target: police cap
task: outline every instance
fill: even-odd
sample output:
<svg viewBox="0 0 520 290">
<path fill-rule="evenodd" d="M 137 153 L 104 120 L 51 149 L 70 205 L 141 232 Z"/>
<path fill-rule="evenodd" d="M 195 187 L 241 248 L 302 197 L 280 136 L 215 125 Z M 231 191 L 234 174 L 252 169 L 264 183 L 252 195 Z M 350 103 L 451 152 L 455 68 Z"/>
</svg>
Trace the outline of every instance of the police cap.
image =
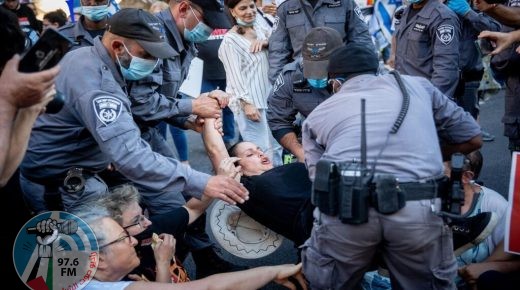
<svg viewBox="0 0 520 290">
<path fill-rule="evenodd" d="M 135 40 L 147 53 L 157 58 L 169 58 L 175 56 L 176 53 L 173 49 L 165 40 L 162 33 L 162 25 L 159 19 L 150 13 L 141 9 L 131 8 L 126 8 L 119 11 L 109 18 L 108 23 L 107 30 L 116 35 Z"/>
</svg>

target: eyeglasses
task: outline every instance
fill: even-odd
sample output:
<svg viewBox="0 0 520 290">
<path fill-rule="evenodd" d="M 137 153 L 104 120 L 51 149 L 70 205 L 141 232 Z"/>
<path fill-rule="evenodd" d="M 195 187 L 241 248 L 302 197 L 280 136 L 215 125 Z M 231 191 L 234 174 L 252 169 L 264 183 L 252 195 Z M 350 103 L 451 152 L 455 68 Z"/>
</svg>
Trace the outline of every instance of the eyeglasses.
<svg viewBox="0 0 520 290">
<path fill-rule="evenodd" d="M 138 225 L 141 229 L 145 229 L 145 225 L 144 224 L 146 220 L 146 217 L 144 215 L 140 215 L 135 223 L 128 225 L 122 228 L 125 229 L 125 230 L 131 227 L 136 226 Z"/>
<path fill-rule="evenodd" d="M 103 245 L 99 246 L 99 249 L 101 249 L 111 245 L 125 240 L 126 239 L 128 239 L 128 243 L 130 244 L 132 243 L 131 238 L 131 236 L 126 229 L 124 229 L 125 235 L 113 241 Z"/>
</svg>

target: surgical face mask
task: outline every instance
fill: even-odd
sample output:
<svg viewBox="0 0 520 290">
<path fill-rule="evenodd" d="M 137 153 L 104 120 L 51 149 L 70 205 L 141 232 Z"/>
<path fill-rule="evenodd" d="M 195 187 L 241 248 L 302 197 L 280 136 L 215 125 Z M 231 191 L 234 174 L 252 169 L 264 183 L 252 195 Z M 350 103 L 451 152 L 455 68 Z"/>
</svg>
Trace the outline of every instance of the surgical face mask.
<svg viewBox="0 0 520 290">
<path fill-rule="evenodd" d="M 127 69 L 122 64 L 120 58 L 116 55 L 117 60 L 121 70 L 121 72 L 125 80 L 138 80 L 143 78 L 151 74 L 158 63 L 159 59 L 154 60 L 150 60 L 137 57 L 131 54 L 128 50 L 124 44 L 123 45 L 127 53 L 131 58 Z M 126 64 L 128 61 L 126 57 L 121 57 Z"/>
<path fill-rule="evenodd" d="M 204 23 L 199 20 L 190 5 L 190 7 L 191 11 L 195 17 L 197 19 L 198 23 L 192 30 L 188 30 L 186 27 L 185 20 L 184 21 L 183 19 L 185 28 L 183 33 L 185 40 L 195 43 L 201 43 L 207 40 L 213 31 L 213 29 L 208 26 Z"/>
<path fill-rule="evenodd" d="M 81 14 L 83 15 L 90 20 L 96 22 L 100 21 L 104 19 L 105 19 L 109 12 L 108 7 L 108 3 L 107 5 L 91 6 L 81 6 Z"/>
<path fill-rule="evenodd" d="M 408 0 L 406 1 L 410 4 L 417 4 L 422 2 L 425 0 Z"/>
<path fill-rule="evenodd" d="M 326 87 L 328 82 L 327 83 L 327 78 L 323 78 L 325 79 L 307 79 L 308 82 L 311 87 L 318 88 L 324 88 Z"/>
<path fill-rule="evenodd" d="M 255 26 L 254 25 L 254 21 L 248 23 L 237 17 L 236 19 L 235 17 L 236 22 L 238 26 L 249 27 Z"/>
</svg>

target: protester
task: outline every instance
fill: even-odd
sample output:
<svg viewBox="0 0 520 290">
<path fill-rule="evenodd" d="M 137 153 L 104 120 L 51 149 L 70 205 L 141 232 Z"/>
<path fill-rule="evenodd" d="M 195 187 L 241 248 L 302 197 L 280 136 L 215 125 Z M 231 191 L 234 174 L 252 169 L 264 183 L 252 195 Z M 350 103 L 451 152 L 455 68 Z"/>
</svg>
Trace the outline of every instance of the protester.
<svg viewBox="0 0 520 290">
<path fill-rule="evenodd" d="M 497 79 L 505 80 L 505 105 L 504 114 L 502 120 L 504 124 L 504 134 L 509 140 L 508 148 L 511 152 L 520 151 L 520 131 L 518 127 L 518 120 L 520 117 L 520 75 L 517 68 L 520 64 L 520 58 L 514 47 L 495 53 L 491 58 L 490 64 Z M 500 32 L 510 32 L 519 26 L 520 10 L 519 8 L 520 4 L 518 1 L 508 1 L 503 4 L 492 3 L 491 5 L 484 0 L 475 0 L 476 8 L 497 20 L 503 24 Z"/>
<path fill-rule="evenodd" d="M 244 141 L 250 141 L 259 145 L 265 152 L 270 151 L 271 157 L 276 166 L 282 164 L 282 149 L 269 130 L 266 113 L 267 109 L 267 98 L 272 87 L 267 77 L 269 66 L 267 46 L 270 32 L 262 29 L 256 22 L 256 6 L 253 0 L 226 0 L 225 4 L 234 20 L 234 26 L 226 33 L 218 51 L 218 55 L 224 66 L 227 83 L 226 90 L 231 96 L 230 108 L 233 112 L 241 136 Z"/>
<path fill-rule="evenodd" d="M 100 289 L 166 289 L 257 289 L 272 281 L 294 290 L 296 286 L 288 279 L 293 276 L 303 289 L 307 289 L 304 279 L 300 274 L 301 264 L 293 265 L 266 266 L 238 272 L 213 275 L 200 280 L 177 284 L 168 284 L 155 282 L 131 281 L 120 281 L 138 265 L 140 261 L 136 254 L 134 247 L 138 241 L 109 216 L 104 208 L 91 208 L 83 212 L 76 213 L 81 218 L 89 225 L 96 236 L 99 246 L 99 263 L 93 279 L 83 289 L 89 290 Z"/>
<path fill-rule="evenodd" d="M 303 124 L 303 144 L 309 176 L 320 191 L 318 207 L 314 212 L 315 223 L 310 237 L 303 246 L 302 257 L 304 272 L 312 288 L 354 289 L 360 282 L 379 248 L 392 278 L 392 289 L 423 289 L 434 287 L 441 289 L 453 289 L 456 272 L 456 263 L 453 251 L 451 231 L 441 218 L 431 210 L 441 205 L 437 189 L 442 187 L 443 161 L 456 152 L 468 153 L 482 146 L 479 126 L 472 117 L 444 95 L 424 78 L 402 76 L 403 88 L 394 74 L 376 75 L 379 66 L 377 54 L 354 41 L 335 51 L 330 57 L 328 70 L 331 78 L 335 79 L 332 90 L 337 93 L 314 109 Z M 351 181 L 359 186 L 359 190 L 340 191 L 343 207 L 329 201 L 329 194 L 337 194 L 323 186 L 336 180 L 325 162 L 334 162 L 339 168 L 339 172 L 352 170 L 352 174 L 339 175 L 338 179 L 347 187 Z M 397 202 L 398 192 L 386 191 L 382 184 L 395 184 L 397 179 L 404 196 Z M 366 119 L 366 152 L 360 148 L 361 122 Z M 373 180 L 376 195 L 369 200 L 370 188 L 364 176 Z M 353 197 L 356 204 L 353 209 L 343 202 Z M 361 113 L 362 98 L 366 101 L 366 112 Z M 368 171 L 367 176 L 359 170 L 366 164 Z M 387 203 L 382 193 L 396 202 Z M 366 160 L 356 161 L 366 153 Z"/>
<path fill-rule="evenodd" d="M 490 53 L 491 55 L 495 55 L 503 51 L 513 45 L 517 42 L 520 42 L 520 30 L 516 30 L 508 33 L 503 32 L 483 31 L 479 34 L 479 38 L 491 40 L 495 45 L 494 49 Z M 520 54 L 520 46 L 515 47 L 516 52 Z"/>
<path fill-rule="evenodd" d="M 63 10 L 59 9 L 58 10 L 49 12 L 44 15 L 43 18 L 43 30 L 44 30 L 50 27 L 57 29 L 63 26 L 67 23 L 67 16 Z"/>
<path fill-rule="evenodd" d="M 11 44 L 2 46 L 0 50 L 0 133 L 0 175 L 0 188 L 4 186 L 17 169 L 26 151 L 32 127 L 38 115 L 45 111 L 45 106 L 53 99 L 54 81 L 59 71 L 59 67 L 33 73 L 23 73 L 18 70 L 20 59 L 19 53 L 24 52 L 26 36 L 20 28 L 16 15 L 0 6 L 0 32 L 1 42 Z"/>
</svg>

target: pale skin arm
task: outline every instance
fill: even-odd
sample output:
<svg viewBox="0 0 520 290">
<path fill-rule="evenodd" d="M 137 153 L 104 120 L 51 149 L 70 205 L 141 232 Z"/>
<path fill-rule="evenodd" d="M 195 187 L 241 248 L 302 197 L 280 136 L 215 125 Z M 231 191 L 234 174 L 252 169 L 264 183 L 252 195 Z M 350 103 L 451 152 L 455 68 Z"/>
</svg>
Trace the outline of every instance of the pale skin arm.
<svg viewBox="0 0 520 290">
<path fill-rule="evenodd" d="M 20 57 L 15 54 L 6 64 L 0 76 L 0 187 L 3 187 L 14 171 L 23 157 L 27 144 L 32 125 L 39 112 L 35 114 L 36 109 L 30 106 L 45 106 L 49 100 L 48 92 L 52 90 L 54 79 L 59 71 L 59 67 L 55 67 L 51 69 L 35 73 L 19 73 L 18 68 Z M 18 110 L 21 108 L 28 108 L 25 110 Z"/>
<path fill-rule="evenodd" d="M 508 26 L 516 27 L 520 26 L 520 7 L 512 7 L 506 6 L 502 4 L 498 4 L 496 5 L 487 3 L 485 0 L 473 0 L 474 5 L 478 10 L 483 12 L 495 19 L 501 23 Z"/>
<path fill-rule="evenodd" d="M 501 32 L 483 31 L 479 34 L 479 38 L 485 38 L 491 40 L 495 45 L 495 49 L 489 54 L 494 55 L 499 53 L 509 47 L 515 42 L 520 41 L 520 30 L 516 30 L 508 33 Z M 520 53 L 520 48 L 516 48 L 517 53 Z"/>
<path fill-rule="evenodd" d="M 45 106 L 52 100 L 53 94 L 51 93 L 42 99 L 40 103 L 27 108 L 19 109 L 16 115 L 14 122 L 12 126 L 10 142 L 8 153 L 5 159 L 3 170 L 0 175 L 0 187 L 4 186 L 12 175 L 16 170 L 24 157 L 28 144 L 33 125 L 39 115 L 45 110 Z"/>
<path fill-rule="evenodd" d="M 134 282 L 124 289 L 129 290 L 147 290 L 151 289 L 162 290 L 231 290 L 237 289 L 248 290 L 255 290 L 260 288 L 270 282 L 273 281 L 290 289 L 296 289 L 295 285 L 287 280 L 292 276 L 296 278 L 303 289 L 308 289 L 301 273 L 301 263 L 297 265 L 284 265 L 259 267 L 243 271 L 219 274 L 213 275 L 203 279 L 184 283 L 172 284 L 148 282 Z"/>
<path fill-rule="evenodd" d="M 213 200 L 213 199 L 207 196 L 203 195 L 201 199 L 202 200 L 195 199 L 197 198 L 192 198 L 187 202 L 185 206 L 182 206 L 188 211 L 189 219 L 188 224 L 189 224 L 193 223 L 196 219 L 202 215 L 211 204 Z"/>
</svg>

